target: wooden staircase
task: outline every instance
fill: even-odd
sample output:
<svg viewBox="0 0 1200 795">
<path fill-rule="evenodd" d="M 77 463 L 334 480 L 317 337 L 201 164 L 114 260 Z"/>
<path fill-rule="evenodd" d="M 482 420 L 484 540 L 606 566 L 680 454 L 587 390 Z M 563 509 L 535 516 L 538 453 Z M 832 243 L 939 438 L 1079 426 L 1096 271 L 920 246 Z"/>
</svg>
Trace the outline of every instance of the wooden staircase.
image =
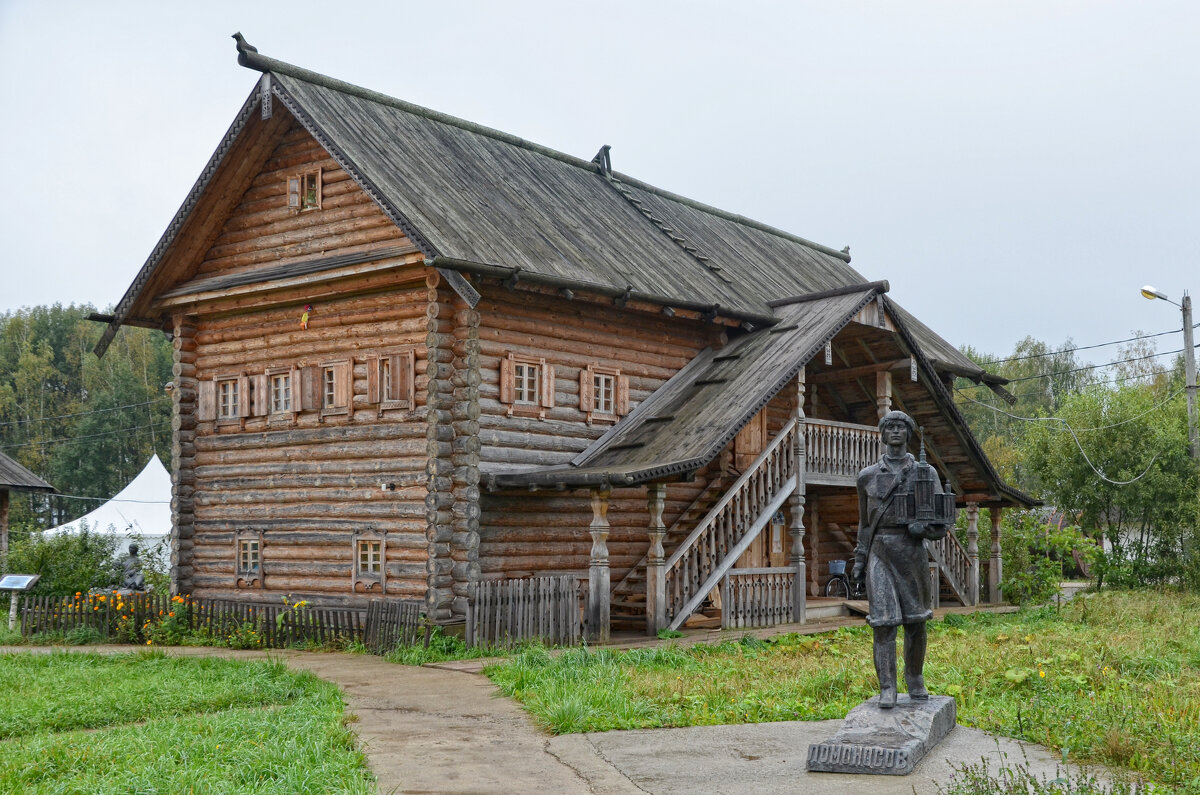
<svg viewBox="0 0 1200 795">
<path fill-rule="evenodd" d="M 612 629 L 643 631 L 646 627 L 646 576 L 647 553 L 641 559 L 612 590 L 610 604 Z M 721 497 L 728 480 L 727 474 L 722 472 L 711 480 L 695 499 L 689 504 L 665 533 L 663 544 L 665 553 L 669 555 L 684 541 L 692 528 L 708 513 Z"/>
<path fill-rule="evenodd" d="M 932 560 L 938 563 L 943 596 L 941 600 L 944 605 L 950 596 L 962 606 L 975 605 L 978 600 L 974 590 L 969 557 L 966 550 L 959 541 L 952 530 L 942 540 L 926 542 L 926 547 Z"/>
</svg>

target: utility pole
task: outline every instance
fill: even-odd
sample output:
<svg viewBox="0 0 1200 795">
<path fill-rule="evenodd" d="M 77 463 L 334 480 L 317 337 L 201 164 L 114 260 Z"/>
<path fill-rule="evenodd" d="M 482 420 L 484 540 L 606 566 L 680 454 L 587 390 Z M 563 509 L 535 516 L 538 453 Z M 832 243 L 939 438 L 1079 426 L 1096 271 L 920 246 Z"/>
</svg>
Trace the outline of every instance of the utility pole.
<svg viewBox="0 0 1200 795">
<path fill-rule="evenodd" d="M 1200 462 L 1200 438 L 1197 426 L 1197 393 L 1195 354 L 1193 335 L 1192 304 L 1190 296 L 1185 292 L 1182 298 L 1181 305 L 1183 320 L 1186 390 L 1189 432 L 1189 444 L 1191 455 L 1194 461 Z"/>
</svg>

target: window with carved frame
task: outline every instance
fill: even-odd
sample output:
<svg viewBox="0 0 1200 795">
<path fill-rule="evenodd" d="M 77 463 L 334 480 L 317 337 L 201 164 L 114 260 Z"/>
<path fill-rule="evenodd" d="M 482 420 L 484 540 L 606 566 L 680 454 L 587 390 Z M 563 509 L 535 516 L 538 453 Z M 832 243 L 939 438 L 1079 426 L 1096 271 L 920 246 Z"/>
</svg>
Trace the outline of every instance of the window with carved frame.
<svg viewBox="0 0 1200 795">
<path fill-rule="evenodd" d="M 354 532 L 352 538 L 353 561 L 352 566 L 352 591 L 368 591 L 376 587 L 381 591 L 386 591 L 386 533 L 377 530 L 371 525 Z"/>
<path fill-rule="evenodd" d="M 238 587 L 262 587 L 264 538 L 261 530 L 240 530 L 235 533 L 234 546 L 236 583 Z"/>
<path fill-rule="evenodd" d="M 615 368 L 592 364 L 580 371 L 580 410 L 586 414 L 588 422 L 615 422 L 629 412 L 629 395 L 628 378 Z"/>
<path fill-rule="evenodd" d="M 545 418 L 545 409 L 555 407 L 555 368 L 543 358 L 523 355 L 509 352 L 501 362 L 500 385 L 500 402 L 508 407 L 509 416 L 516 414 Z"/>
</svg>

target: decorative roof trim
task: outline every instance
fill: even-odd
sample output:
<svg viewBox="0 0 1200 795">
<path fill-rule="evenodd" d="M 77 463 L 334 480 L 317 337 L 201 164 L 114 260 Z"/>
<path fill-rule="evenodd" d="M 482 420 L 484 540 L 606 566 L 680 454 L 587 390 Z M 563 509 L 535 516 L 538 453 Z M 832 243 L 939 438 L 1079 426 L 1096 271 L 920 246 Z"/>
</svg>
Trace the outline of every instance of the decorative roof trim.
<svg viewBox="0 0 1200 795">
<path fill-rule="evenodd" d="M 844 295 L 866 290 L 873 290 L 876 295 L 890 291 L 890 283 L 886 280 L 877 281 L 844 286 L 786 298 L 769 301 L 767 305 L 772 309 L 816 300 Z"/>
</svg>

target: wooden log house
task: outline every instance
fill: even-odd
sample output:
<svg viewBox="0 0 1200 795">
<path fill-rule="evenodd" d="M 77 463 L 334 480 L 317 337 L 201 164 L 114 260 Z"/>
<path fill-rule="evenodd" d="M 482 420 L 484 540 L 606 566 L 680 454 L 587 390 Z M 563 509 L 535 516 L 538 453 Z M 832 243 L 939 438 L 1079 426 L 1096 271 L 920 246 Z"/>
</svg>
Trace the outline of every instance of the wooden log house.
<svg viewBox="0 0 1200 795">
<path fill-rule="evenodd" d="M 766 569 L 791 583 L 785 612 L 796 621 L 828 577 L 828 560 L 851 558 L 857 523 L 853 476 L 880 453 L 876 417 L 896 406 L 923 424 L 929 454 L 970 511 L 1031 503 L 999 479 L 950 399 L 954 376 L 1002 385 L 887 297 L 887 282 L 869 281 L 849 266 L 850 255 L 648 185 L 612 170 L 608 146 L 587 161 L 263 56 L 238 37 L 239 62 L 262 75 L 183 205 L 118 305 L 96 351 L 101 355 L 121 325 L 158 327 L 174 337 L 173 582 L 176 590 L 214 597 L 261 599 L 288 593 L 318 602 L 357 604 L 378 597 L 421 599 L 436 622 L 461 621 L 474 580 L 571 573 L 586 581 L 587 632 L 601 638 L 622 621 L 650 631 L 680 624 L 716 592 L 724 577 Z M 979 600 L 975 520 L 970 550 L 951 542 L 931 551 L 949 590 L 966 604 Z M 999 578 L 998 523 L 992 530 L 991 599 Z"/>
</svg>

